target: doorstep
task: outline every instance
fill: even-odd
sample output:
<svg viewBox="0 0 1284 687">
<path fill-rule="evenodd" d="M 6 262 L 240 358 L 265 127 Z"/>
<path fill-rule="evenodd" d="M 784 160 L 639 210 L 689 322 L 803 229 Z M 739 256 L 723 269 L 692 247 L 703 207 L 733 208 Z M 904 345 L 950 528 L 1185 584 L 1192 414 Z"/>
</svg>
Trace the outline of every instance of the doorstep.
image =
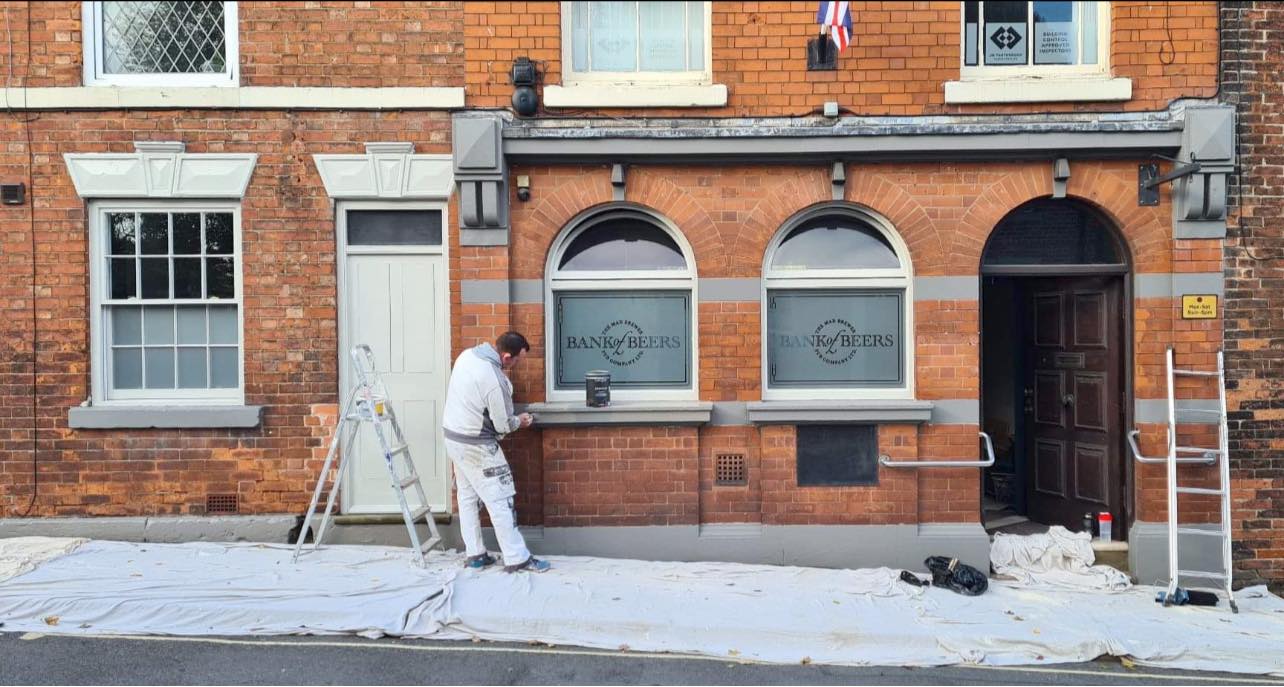
<svg viewBox="0 0 1284 687">
<path fill-rule="evenodd" d="M 1130 573 L 1129 558 L 1129 547 L 1127 542 L 1117 541 L 1103 541 L 1093 540 L 1092 545 L 1095 558 L 1095 564 L 1111 566 L 1126 573 Z"/>
</svg>

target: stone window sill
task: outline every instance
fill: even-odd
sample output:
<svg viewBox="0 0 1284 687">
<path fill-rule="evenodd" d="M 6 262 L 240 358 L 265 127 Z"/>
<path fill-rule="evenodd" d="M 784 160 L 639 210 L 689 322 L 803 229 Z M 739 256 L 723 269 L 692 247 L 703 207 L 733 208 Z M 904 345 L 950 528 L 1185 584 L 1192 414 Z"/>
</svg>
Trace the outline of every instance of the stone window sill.
<svg viewBox="0 0 1284 687">
<path fill-rule="evenodd" d="M 546 106 L 554 107 L 601 108 L 690 107 L 720 107 L 726 105 L 728 97 L 727 86 L 720 84 L 705 85 L 649 84 L 627 85 L 605 84 L 578 84 L 563 86 L 551 85 L 544 88 L 543 98 Z"/>
<path fill-rule="evenodd" d="M 531 403 L 520 409 L 536 416 L 535 427 L 614 425 L 702 425 L 710 421 L 713 406 L 711 402 L 689 401 L 622 401 L 603 408 L 590 408 L 581 403 Z"/>
<path fill-rule="evenodd" d="M 750 403 L 747 408 L 750 422 L 757 424 L 829 424 L 852 423 L 921 423 L 930 421 L 933 405 L 932 401 L 910 400 L 860 400 L 856 401 L 766 401 Z"/>
<path fill-rule="evenodd" d="M 1023 77 L 1007 79 L 980 79 L 945 82 L 945 103 L 950 104 L 984 104 L 1001 103 L 1127 101 L 1132 97 L 1132 80 L 1125 78 L 1084 78 L 1080 77 L 1044 78 Z"/>
<path fill-rule="evenodd" d="M 144 429 L 199 428 L 252 428 L 260 426 L 262 406 L 215 405 L 182 407 L 166 406 L 145 406 L 102 405 L 98 406 L 77 406 L 69 409 L 68 424 L 71 429 Z"/>
</svg>

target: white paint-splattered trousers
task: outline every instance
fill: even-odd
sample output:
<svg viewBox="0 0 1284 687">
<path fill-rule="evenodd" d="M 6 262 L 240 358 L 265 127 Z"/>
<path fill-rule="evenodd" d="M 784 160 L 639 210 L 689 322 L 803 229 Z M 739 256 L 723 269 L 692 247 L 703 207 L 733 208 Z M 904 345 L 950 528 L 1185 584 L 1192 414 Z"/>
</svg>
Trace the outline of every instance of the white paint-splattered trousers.
<svg viewBox="0 0 1284 687">
<path fill-rule="evenodd" d="M 495 445 L 473 445 L 446 440 L 446 450 L 453 466 L 458 500 L 461 535 L 468 556 L 473 557 L 485 553 L 480 517 L 480 508 L 483 503 L 489 515 L 506 565 L 515 565 L 525 562 L 531 555 L 521 534 L 517 528 L 514 500 L 515 488 L 513 477 L 502 449 Z"/>
</svg>

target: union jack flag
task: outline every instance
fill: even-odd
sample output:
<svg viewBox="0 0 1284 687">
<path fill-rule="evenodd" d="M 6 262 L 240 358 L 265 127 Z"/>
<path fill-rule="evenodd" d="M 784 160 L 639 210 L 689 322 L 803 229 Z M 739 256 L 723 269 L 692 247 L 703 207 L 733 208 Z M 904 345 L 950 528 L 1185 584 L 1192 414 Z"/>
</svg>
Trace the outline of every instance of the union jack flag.
<svg viewBox="0 0 1284 687">
<path fill-rule="evenodd" d="M 852 31 L 852 20 L 849 2 L 831 2 L 821 1 L 819 7 L 816 21 L 823 27 L 829 27 L 829 35 L 839 52 L 845 49 L 850 43 Z"/>
</svg>

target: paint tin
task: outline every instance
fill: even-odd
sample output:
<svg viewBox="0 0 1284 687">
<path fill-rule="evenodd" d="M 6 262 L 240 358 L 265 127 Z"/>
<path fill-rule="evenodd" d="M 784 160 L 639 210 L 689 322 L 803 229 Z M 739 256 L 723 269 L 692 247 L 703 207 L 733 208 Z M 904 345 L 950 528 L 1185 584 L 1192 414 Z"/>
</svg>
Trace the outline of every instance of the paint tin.
<svg viewBox="0 0 1284 687">
<path fill-rule="evenodd" d="M 595 370 L 585 373 L 586 405 L 590 407 L 607 407 L 610 403 L 610 372 L 603 370 Z"/>
</svg>

